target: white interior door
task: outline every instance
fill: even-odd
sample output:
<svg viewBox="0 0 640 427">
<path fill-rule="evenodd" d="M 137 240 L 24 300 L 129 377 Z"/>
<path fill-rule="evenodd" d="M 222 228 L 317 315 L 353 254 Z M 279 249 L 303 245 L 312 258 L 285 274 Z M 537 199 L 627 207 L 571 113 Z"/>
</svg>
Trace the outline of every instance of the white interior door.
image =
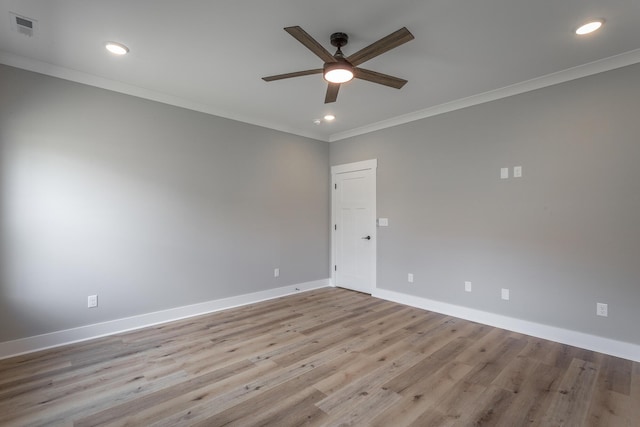
<svg viewBox="0 0 640 427">
<path fill-rule="evenodd" d="M 362 292 L 372 293 L 375 288 L 376 272 L 376 174 L 377 160 L 372 160 L 350 164 L 332 167 L 333 193 L 333 283 L 338 286 Z"/>
</svg>

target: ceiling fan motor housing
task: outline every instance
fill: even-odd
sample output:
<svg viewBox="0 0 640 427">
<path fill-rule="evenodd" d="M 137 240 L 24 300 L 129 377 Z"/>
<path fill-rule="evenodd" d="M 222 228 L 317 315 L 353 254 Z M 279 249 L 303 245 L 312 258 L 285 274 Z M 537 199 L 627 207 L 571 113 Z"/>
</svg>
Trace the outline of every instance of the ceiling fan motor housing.
<svg viewBox="0 0 640 427">
<path fill-rule="evenodd" d="M 348 42 L 348 35 L 345 33 L 339 32 L 335 32 L 337 33 L 333 33 L 330 37 L 330 41 L 332 45 L 339 48 L 346 45 Z"/>
</svg>

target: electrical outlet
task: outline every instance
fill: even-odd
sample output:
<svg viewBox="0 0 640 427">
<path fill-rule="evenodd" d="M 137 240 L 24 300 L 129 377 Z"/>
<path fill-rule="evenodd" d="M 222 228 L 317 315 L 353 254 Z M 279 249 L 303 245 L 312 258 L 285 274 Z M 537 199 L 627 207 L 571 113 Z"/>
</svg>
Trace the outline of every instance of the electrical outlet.
<svg viewBox="0 0 640 427">
<path fill-rule="evenodd" d="M 412 273 L 408 273 L 408 277 L 407 279 L 409 283 L 414 283 L 414 275 Z"/>
<path fill-rule="evenodd" d="M 509 168 L 505 167 L 500 169 L 500 178 L 503 179 L 508 179 L 509 177 Z"/>
<path fill-rule="evenodd" d="M 513 169 L 513 176 L 514 178 L 518 178 L 522 177 L 522 166 L 515 166 Z"/>
<path fill-rule="evenodd" d="M 465 284 L 465 291 L 468 292 L 472 292 L 472 282 L 468 281 L 465 281 L 464 286 Z"/>
<path fill-rule="evenodd" d="M 88 297 L 88 308 L 94 308 L 98 306 L 98 299 L 97 295 L 91 295 L 89 296 Z"/>
<path fill-rule="evenodd" d="M 275 268 L 274 271 L 274 278 L 278 278 L 280 274 L 279 268 Z"/>
<path fill-rule="evenodd" d="M 597 303 L 596 306 L 596 314 L 599 315 L 597 316 L 608 317 L 608 304 L 604 303 Z"/>
<path fill-rule="evenodd" d="M 510 294 L 509 289 L 503 288 L 501 290 L 501 298 L 504 300 L 509 300 L 510 298 Z"/>
</svg>

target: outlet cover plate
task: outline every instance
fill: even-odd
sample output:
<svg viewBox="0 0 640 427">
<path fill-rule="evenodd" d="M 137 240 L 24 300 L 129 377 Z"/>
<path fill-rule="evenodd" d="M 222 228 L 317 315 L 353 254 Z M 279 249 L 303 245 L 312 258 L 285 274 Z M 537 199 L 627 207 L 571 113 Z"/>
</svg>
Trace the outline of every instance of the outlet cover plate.
<svg viewBox="0 0 640 427">
<path fill-rule="evenodd" d="M 501 298 L 504 300 L 509 300 L 510 298 L 510 294 L 509 289 L 503 288 L 501 290 Z"/>
<path fill-rule="evenodd" d="M 599 315 L 597 316 L 608 317 L 608 304 L 604 303 L 597 303 L 596 306 L 596 314 Z"/>
</svg>

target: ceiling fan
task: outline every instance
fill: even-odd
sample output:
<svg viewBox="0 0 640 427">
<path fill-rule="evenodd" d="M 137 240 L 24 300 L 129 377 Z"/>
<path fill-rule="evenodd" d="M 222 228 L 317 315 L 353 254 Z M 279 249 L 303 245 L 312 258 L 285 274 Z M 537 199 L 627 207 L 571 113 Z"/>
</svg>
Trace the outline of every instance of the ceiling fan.
<svg viewBox="0 0 640 427">
<path fill-rule="evenodd" d="M 345 58 L 340 49 L 348 43 L 348 35 L 340 32 L 332 34 L 330 38 L 331 44 L 337 48 L 336 54 L 332 55 L 319 43 L 314 39 L 299 26 L 294 26 L 283 28 L 287 32 L 325 62 L 323 68 L 314 69 L 270 76 L 261 78 L 267 82 L 271 81 L 322 73 L 328 84 L 324 103 L 330 103 L 336 101 L 340 85 L 354 78 L 365 80 L 398 89 L 403 87 L 407 80 L 357 67 L 361 64 L 413 39 L 413 35 L 404 27 L 398 30 Z"/>
</svg>

